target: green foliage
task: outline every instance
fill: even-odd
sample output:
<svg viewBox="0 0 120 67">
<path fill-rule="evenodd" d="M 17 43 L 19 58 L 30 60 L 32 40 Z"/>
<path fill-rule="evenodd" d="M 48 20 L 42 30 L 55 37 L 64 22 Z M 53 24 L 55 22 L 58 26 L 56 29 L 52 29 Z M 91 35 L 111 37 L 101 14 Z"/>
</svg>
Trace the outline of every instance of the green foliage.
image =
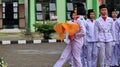
<svg viewBox="0 0 120 67">
<path fill-rule="evenodd" d="M 7 67 L 7 63 L 4 62 L 3 57 L 0 57 L 0 67 Z"/>
<path fill-rule="evenodd" d="M 34 24 L 34 28 L 35 27 L 37 32 L 43 33 L 44 34 L 43 38 L 44 36 L 44 39 L 51 39 L 50 36 L 50 34 L 55 32 L 53 28 L 55 24 L 56 23 L 49 22 L 47 22 L 43 24 L 42 23 L 38 23 Z"/>
</svg>

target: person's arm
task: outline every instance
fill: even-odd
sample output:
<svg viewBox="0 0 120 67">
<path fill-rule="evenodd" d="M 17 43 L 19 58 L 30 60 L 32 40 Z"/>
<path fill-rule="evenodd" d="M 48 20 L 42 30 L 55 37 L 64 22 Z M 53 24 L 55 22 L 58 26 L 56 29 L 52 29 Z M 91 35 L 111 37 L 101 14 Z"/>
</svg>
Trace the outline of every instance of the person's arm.
<svg viewBox="0 0 120 67">
<path fill-rule="evenodd" d="M 66 31 L 65 39 L 65 43 L 68 44 L 70 43 L 69 35 Z"/>
<path fill-rule="evenodd" d="M 86 21 L 84 20 L 80 20 L 79 22 L 80 28 L 80 32 L 79 36 L 82 37 L 84 37 L 86 34 Z"/>
<path fill-rule="evenodd" d="M 118 43 L 119 37 L 120 27 L 120 23 L 119 25 L 120 21 L 117 21 L 115 25 L 115 30 L 116 40 Z"/>
<path fill-rule="evenodd" d="M 111 20 L 112 22 L 111 32 L 113 37 L 113 41 L 116 41 L 115 29 L 115 25 L 113 20 Z"/>
<path fill-rule="evenodd" d="M 97 21 L 95 21 L 94 32 L 95 37 L 95 41 L 98 42 L 98 41 L 99 37 L 98 39 L 99 31 L 99 26 Z"/>
<path fill-rule="evenodd" d="M 85 35 L 86 33 L 88 35 L 89 34 L 89 30 L 88 25 L 90 24 L 86 23 L 89 21 L 86 21 L 85 27 L 86 31 Z"/>
</svg>

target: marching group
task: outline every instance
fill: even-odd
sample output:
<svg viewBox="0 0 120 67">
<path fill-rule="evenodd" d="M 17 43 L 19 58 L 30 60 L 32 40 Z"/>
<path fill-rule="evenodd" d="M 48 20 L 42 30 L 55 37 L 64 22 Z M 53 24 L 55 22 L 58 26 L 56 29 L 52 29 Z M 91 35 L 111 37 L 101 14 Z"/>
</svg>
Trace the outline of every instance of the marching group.
<svg viewBox="0 0 120 67">
<path fill-rule="evenodd" d="M 94 21 L 95 13 L 93 9 L 89 9 L 87 12 L 87 18 L 85 21 L 85 14 L 86 12 L 84 8 L 80 6 L 84 6 L 84 5 L 79 3 L 78 5 L 77 3 L 77 9 L 71 12 L 71 20 L 67 23 L 74 24 L 78 24 L 79 26 L 79 31 L 78 31 L 73 35 L 75 36 L 69 36 L 69 33 L 66 33 L 66 47 L 58 61 L 55 63 L 53 67 L 62 67 L 64 63 L 68 61 L 71 66 L 72 67 L 106 67 L 118 67 L 120 63 L 120 29 L 120 18 L 117 18 L 118 13 L 117 12 L 115 8 L 111 13 L 111 17 L 108 17 L 108 15 L 107 8 L 105 4 L 100 5 L 99 7 L 100 17 L 95 20 Z"/>
</svg>

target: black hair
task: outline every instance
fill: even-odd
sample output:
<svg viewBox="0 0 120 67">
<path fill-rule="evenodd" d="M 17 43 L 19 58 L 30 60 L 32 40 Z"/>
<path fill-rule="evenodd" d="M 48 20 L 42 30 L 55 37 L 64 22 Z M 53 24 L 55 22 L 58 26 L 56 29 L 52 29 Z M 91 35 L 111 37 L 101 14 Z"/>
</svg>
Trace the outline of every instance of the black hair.
<svg viewBox="0 0 120 67">
<path fill-rule="evenodd" d="M 73 11 L 71 11 L 70 16 L 71 19 L 74 19 L 72 17 L 73 13 L 76 13 Z"/>
<path fill-rule="evenodd" d="M 90 13 L 91 13 L 95 11 L 93 9 L 89 9 L 88 11 L 87 18 L 90 19 Z"/>
<path fill-rule="evenodd" d="M 99 6 L 99 10 L 103 8 L 107 8 L 108 7 L 104 4 L 103 4 Z"/>
<path fill-rule="evenodd" d="M 117 10 L 115 9 L 114 9 L 110 12 L 113 13 L 111 12 L 116 12 L 117 14 Z"/>
<path fill-rule="evenodd" d="M 117 9 L 112 9 L 110 17 L 111 16 L 112 18 L 112 12 L 116 12 L 117 15 Z M 117 17 L 118 19 L 118 14 Z"/>
<path fill-rule="evenodd" d="M 77 15 L 86 15 L 86 11 L 83 3 L 76 3 L 77 7 Z"/>
</svg>

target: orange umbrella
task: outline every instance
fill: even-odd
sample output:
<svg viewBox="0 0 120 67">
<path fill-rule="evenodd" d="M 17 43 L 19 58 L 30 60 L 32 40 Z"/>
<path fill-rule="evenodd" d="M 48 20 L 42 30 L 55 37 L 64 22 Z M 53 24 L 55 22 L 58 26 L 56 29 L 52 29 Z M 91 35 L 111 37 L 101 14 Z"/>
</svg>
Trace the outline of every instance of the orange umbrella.
<svg viewBox="0 0 120 67">
<path fill-rule="evenodd" d="M 61 41 L 63 41 L 64 37 L 65 30 L 62 25 L 62 23 L 57 23 L 54 27 L 54 29 L 57 33 L 58 34 Z"/>
<path fill-rule="evenodd" d="M 79 25 L 77 24 L 63 23 L 62 22 L 62 26 L 65 28 L 66 32 L 68 32 L 70 36 L 73 36 L 79 29 Z"/>
</svg>

